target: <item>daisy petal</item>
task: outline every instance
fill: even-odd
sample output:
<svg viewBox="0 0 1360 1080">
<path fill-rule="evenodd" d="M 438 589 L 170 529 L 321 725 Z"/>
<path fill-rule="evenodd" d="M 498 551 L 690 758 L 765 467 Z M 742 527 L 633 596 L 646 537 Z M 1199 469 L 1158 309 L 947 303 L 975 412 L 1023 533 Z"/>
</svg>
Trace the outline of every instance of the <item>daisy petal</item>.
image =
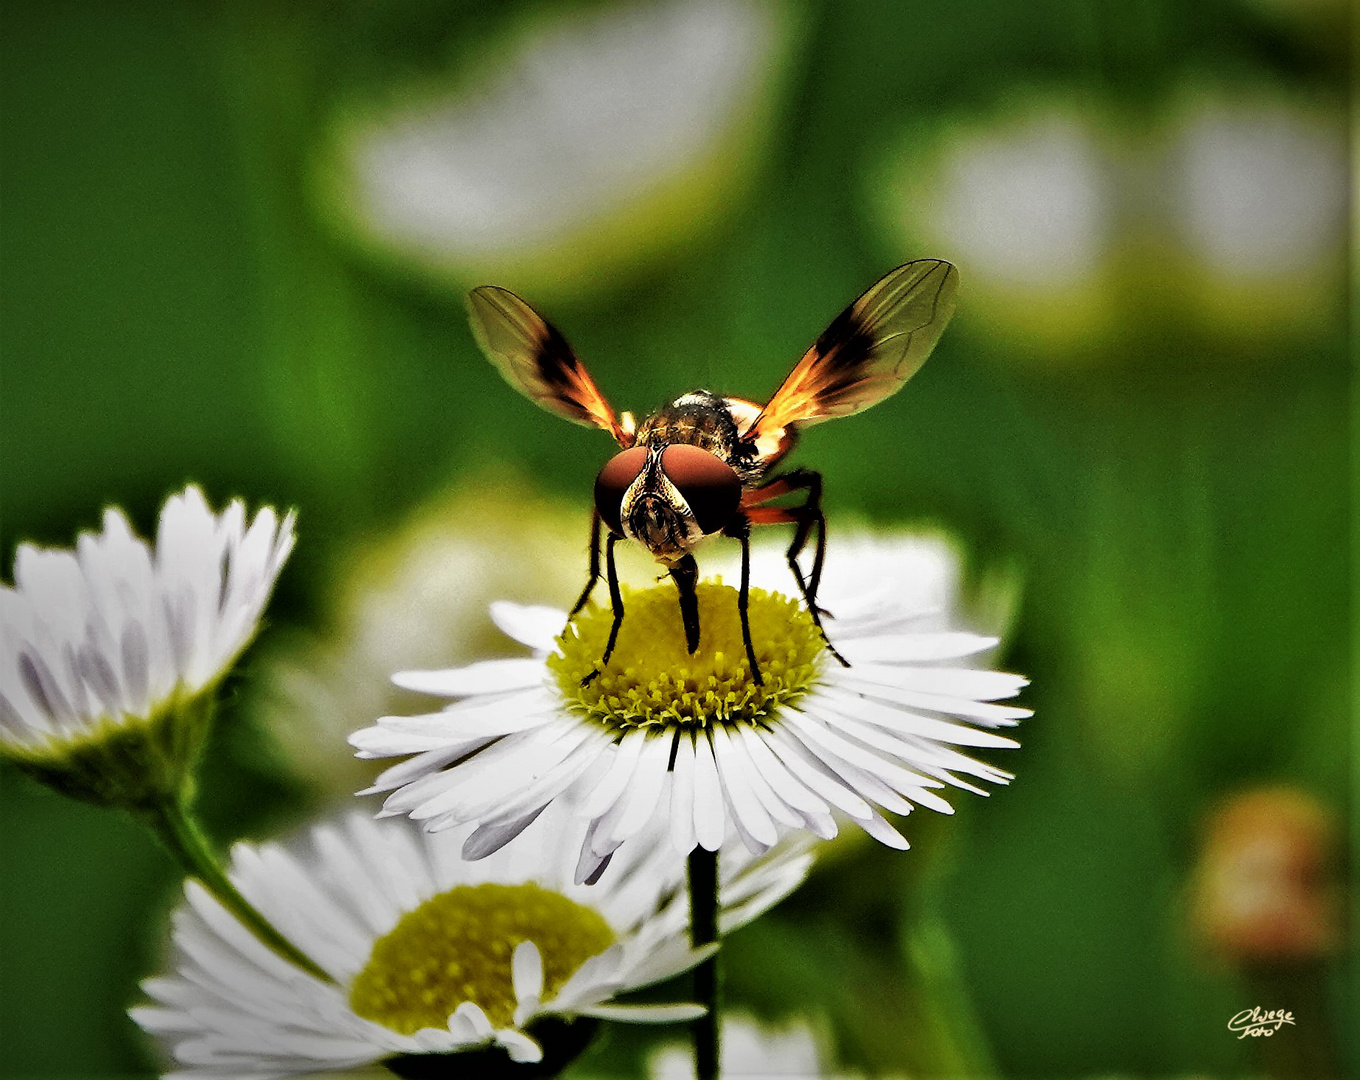
<svg viewBox="0 0 1360 1080">
<path fill-rule="evenodd" d="M 602 1019 L 661 1024 L 687 1022 L 703 1016 L 707 1011 L 702 1005 L 692 1004 L 654 1005 L 638 1004 L 613 1004 L 593 1006 L 581 1009 L 581 1014 Z"/>
<path fill-rule="evenodd" d="M 490 605 L 490 617 L 497 627 L 508 636 L 538 652 L 546 654 L 553 649 L 556 639 L 562 632 L 567 623 L 567 613 L 549 606 L 516 604 L 506 601 L 498 601 Z"/>
<path fill-rule="evenodd" d="M 459 668 L 431 671 L 404 671 L 392 675 L 392 682 L 402 688 L 426 694 L 455 697 L 502 693 L 534 687 L 543 682 L 543 667 L 540 661 L 529 659 L 506 659 L 479 662 Z"/>
</svg>

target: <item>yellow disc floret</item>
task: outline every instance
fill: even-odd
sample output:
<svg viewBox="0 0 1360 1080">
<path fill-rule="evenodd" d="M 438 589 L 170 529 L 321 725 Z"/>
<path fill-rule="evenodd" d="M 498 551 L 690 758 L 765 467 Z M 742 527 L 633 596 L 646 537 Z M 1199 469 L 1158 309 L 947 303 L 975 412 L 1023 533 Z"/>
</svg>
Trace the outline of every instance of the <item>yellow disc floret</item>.
<svg viewBox="0 0 1360 1080">
<path fill-rule="evenodd" d="M 792 598 L 754 588 L 750 589 L 748 613 L 752 641 L 763 682 L 754 682 L 744 645 L 735 589 L 714 581 L 697 584 L 701 639 L 694 655 L 688 652 L 675 590 L 668 586 L 624 592 L 625 615 L 610 662 L 582 684 L 600 664 L 612 623 L 611 609 L 593 604 L 577 617 L 558 640 L 559 652 L 547 661 L 568 704 L 614 730 L 641 727 L 701 727 L 716 723 L 758 723 L 779 705 L 794 701 L 814 685 L 825 657 L 825 640 L 807 612 Z"/>
<path fill-rule="evenodd" d="M 479 1005 L 496 1028 L 512 1025 L 516 1002 L 512 980 L 512 956 L 517 945 L 531 940 L 541 953 L 544 978 L 543 1000 L 550 999 L 584 962 L 614 944 L 615 935 L 600 913 L 535 884 L 487 884 L 457 886 L 435 896 L 403 916 L 394 928 L 375 942 L 369 960 L 351 986 L 350 1004 L 355 1013 L 407 1036 L 425 1027 L 445 1028 L 450 1014 L 464 1001 Z"/>
</svg>

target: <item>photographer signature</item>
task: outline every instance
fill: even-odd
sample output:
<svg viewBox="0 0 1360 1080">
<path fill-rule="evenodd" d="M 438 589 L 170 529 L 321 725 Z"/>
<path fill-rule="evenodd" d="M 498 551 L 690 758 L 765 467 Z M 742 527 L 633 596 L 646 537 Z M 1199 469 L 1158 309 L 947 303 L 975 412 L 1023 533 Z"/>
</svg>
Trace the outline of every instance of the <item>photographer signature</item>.
<svg viewBox="0 0 1360 1080">
<path fill-rule="evenodd" d="M 1295 1021 L 1291 1012 L 1284 1010 L 1275 1010 L 1265 1011 L 1257 1007 L 1242 1011 L 1233 1016 L 1227 1025 L 1230 1030 L 1241 1033 L 1237 1036 L 1239 1040 L 1248 1037 L 1272 1036 L 1285 1024 L 1294 1025 Z"/>
</svg>

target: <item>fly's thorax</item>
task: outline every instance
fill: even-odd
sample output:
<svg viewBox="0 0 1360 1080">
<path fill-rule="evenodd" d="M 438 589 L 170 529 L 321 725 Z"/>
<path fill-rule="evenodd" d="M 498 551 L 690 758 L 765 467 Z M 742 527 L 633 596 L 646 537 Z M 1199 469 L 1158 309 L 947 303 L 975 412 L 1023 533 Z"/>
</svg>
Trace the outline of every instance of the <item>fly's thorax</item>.
<svg viewBox="0 0 1360 1080">
<path fill-rule="evenodd" d="M 649 446 L 680 444 L 696 446 L 713 454 L 729 465 L 738 453 L 739 430 L 723 399 L 707 391 L 700 390 L 681 396 L 645 419 L 638 431 L 637 443 Z"/>
</svg>

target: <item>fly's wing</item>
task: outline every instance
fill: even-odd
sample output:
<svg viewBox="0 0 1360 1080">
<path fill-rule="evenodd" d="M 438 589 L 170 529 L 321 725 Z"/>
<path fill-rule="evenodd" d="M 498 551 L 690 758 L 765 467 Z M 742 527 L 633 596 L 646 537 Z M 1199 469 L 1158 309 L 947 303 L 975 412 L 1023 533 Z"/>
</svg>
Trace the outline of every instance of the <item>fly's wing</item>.
<svg viewBox="0 0 1360 1080">
<path fill-rule="evenodd" d="M 573 422 L 608 430 L 622 446 L 630 442 L 613 410 L 561 333 L 516 295 L 496 286 L 481 286 L 470 292 L 467 302 L 472 330 L 480 347 L 507 382 L 546 409 Z"/>
<path fill-rule="evenodd" d="M 922 365 L 934 347 L 954 311 L 959 275 L 952 264 L 939 260 L 920 260 L 900 266 L 886 275 L 842 312 L 804 355 L 742 438 L 769 441 L 792 424 L 804 426 L 865 410 L 896 392 Z"/>
</svg>

